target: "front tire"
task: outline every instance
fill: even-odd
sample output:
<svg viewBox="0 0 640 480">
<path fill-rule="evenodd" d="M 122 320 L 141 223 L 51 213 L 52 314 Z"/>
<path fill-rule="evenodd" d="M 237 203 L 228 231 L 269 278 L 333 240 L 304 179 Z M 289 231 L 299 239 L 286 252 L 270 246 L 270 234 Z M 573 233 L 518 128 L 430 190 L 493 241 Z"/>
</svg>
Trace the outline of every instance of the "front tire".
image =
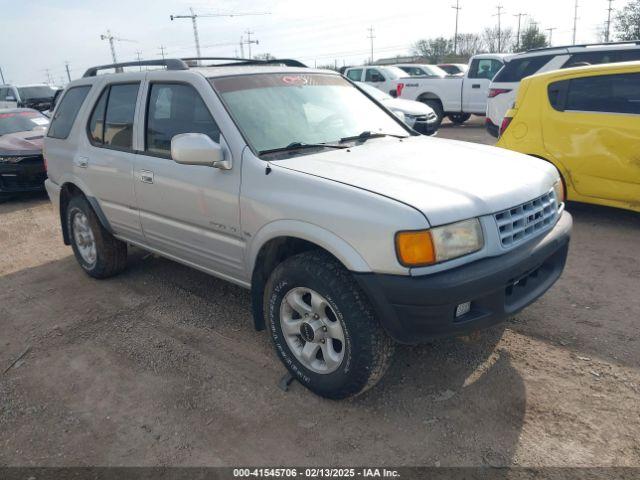
<svg viewBox="0 0 640 480">
<path fill-rule="evenodd" d="M 441 125 L 444 118 L 444 110 L 442 104 L 440 100 L 432 99 L 420 100 L 427 105 L 433 110 L 437 117 L 437 120 L 435 124 L 435 128 L 438 129 Z"/>
<path fill-rule="evenodd" d="M 348 271 L 331 256 L 323 252 L 311 251 L 292 256 L 279 265 L 272 273 L 266 285 L 264 304 L 269 332 L 278 356 L 294 378 L 318 395 L 332 399 L 341 399 L 360 394 L 373 386 L 380 380 L 390 364 L 394 349 L 394 344 L 381 327 L 368 300 Z"/>
<path fill-rule="evenodd" d="M 461 125 L 463 124 L 470 119 L 471 115 L 472 114 L 464 113 L 456 113 L 454 114 L 449 114 L 448 117 L 450 121 L 456 125 Z"/>
<path fill-rule="evenodd" d="M 87 274 L 95 278 L 107 278 L 118 274 L 126 267 L 127 257 L 127 244 L 115 238 L 103 227 L 94 211 L 86 199 L 81 196 L 75 196 L 70 200 L 66 210 L 66 223 L 72 248 L 78 262 Z"/>
</svg>

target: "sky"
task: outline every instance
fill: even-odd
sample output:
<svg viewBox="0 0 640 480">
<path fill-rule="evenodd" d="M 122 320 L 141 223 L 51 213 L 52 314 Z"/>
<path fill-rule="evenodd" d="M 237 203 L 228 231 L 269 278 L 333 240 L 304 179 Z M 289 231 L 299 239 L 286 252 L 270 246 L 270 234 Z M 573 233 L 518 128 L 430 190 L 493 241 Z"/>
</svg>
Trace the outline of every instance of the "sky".
<svg viewBox="0 0 640 480">
<path fill-rule="evenodd" d="M 191 7 L 198 14 L 270 13 L 266 15 L 226 17 L 202 17 L 197 20 L 203 56 L 237 56 L 240 52 L 240 37 L 249 29 L 260 44 L 252 45 L 252 54 L 269 53 L 279 58 L 296 58 L 310 66 L 336 63 L 340 65 L 364 63 L 370 56 L 369 26 L 374 28 L 374 57 L 378 58 L 408 54 L 416 40 L 439 36 L 453 37 L 455 22 L 455 0 L 405 0 L 401 2 L 362 0 L 197 0 L 0 0 L 0 65 L 6 81 L 18 84 L 46 82 L 49 74 L 56 84 L 66 84 L 65 62 L 69 62 L 72 79 L 80 77 L 87 67 L 112 62 L 108 42 L 99 38 L 109 30 L 114 36 L 127 40 L 114 42 L 118 61 L 136 60 L 138 51 L 143 59 L 160 58 L 160 46 L 164 47 L 167 56 L 196 56 L 193 31 L 190 19 L 170 20 L 170 14 L 188 14 Z M 485 28 L 497 25 L 497 5 L 503 5 L 502 26 L 515 28 L 517 24 L 516 13 L 523 13 L 534 19 L 542 29 L 554 27 L 553 45 L 571 44 L 575 0 L 460 0 L 459 33 L 480 32 Z M 608 0 L 579 0 L 577 43 L 595 42 L 606 19 Z M 614 9 L 622 8 L 629 0 L 614 0 Z"/>
</svg>

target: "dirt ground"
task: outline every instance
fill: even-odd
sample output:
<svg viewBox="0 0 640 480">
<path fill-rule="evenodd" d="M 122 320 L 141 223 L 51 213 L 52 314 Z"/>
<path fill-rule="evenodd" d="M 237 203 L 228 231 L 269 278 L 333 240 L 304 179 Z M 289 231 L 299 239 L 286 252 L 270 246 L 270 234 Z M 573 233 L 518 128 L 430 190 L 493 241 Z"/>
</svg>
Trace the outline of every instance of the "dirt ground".
<svg viewBox="0 0 640 480">
<path fill-rule="evenodd" d="M 45 196 L 31 196 L 0 204 L 0 465 L 274 465 L 611 466 L 640 466 L 640 215 L 620 210 L 568 204 L 576 225 L 565 275 L 549 293 L 505 326 L 483 333 L 479 341 L 447 340 L 417 347 L 400 347 L 393 366 L 379 386 L 353 400 L 337 402 L 320 399 L 295 383 L 286 394 L 276 386 L 284 371 L 272 349 L 266 334 L 253 331 L 247 291 L 138 249 L 131 252 L 128 271 L 105 282 L 89 278 L 79 268 L 69 247 L 62 245 L 58 222 Z M 478 120 L 465 127 L 443 126 L 439 136 L 491 143 Z M 1 373 L 28 348 L 27 353 L 8 371 Z"/>
</svg>

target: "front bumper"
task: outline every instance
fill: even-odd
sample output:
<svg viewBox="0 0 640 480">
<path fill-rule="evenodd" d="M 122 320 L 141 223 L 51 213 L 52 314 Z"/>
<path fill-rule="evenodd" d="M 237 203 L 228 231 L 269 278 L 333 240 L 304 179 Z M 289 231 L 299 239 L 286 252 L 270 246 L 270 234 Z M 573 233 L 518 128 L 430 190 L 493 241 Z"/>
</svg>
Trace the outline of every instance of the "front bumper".
<svg viewBox="0 0 640 480">
<path fill-rule="evenodd" d="M 461 335 L 497 324 L 520 311 L 543 295 L 560 277 L 566 261 L 572 225 L 572 217 L 564 211 L 554 228 L 541 237 L 498 257 L 487 258 L 449 270 L 418 277 L 365 273 L 354 273 L 356 279 L 370 299 L 383 326 L 393 339 L 402 343 L 413 344 L 440 337 Z M 471 301 L 471 310 L 457 319 L 455 314 L 457 305 Z"/>
<path fill-rule="evenodd" d="M 40 191 L 44 190 L 44 182 L 47 177 L 46 171 L 42 157 L 28 157 L 21 161 L 14 163 L 4 162 L 0 163 L 0 194 L 8 194 L 24 192 Z"/>
<path fill-rule="evenodd" d="M 430 136 L 436 133 L 438 129 L 436 123 L 437 122 L 415 122 L 412 128 L 416 131 L 424 135 L 428 135 Z"/>
</svg>

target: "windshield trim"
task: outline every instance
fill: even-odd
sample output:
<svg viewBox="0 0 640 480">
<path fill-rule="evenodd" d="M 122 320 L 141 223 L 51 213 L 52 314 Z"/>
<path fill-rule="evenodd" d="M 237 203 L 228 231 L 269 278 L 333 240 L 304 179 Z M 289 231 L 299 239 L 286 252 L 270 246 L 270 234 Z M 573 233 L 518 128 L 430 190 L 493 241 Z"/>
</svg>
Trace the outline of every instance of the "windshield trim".
<svg viewBox="0 0 640 480">
<path fill-rule="evenodd" d="M 274 72 L 254 72 L 243 74 L 234 74 L 205 77 L 219 101 L 220 101 L 229 117 L 246 145 L 255 157 L 267 162 L 274 158 L 266 159 L 262 157 L 266 156 L 262 154 L 251 145 L 242 129 L 239 126 L 239 122 L 218 90 L 214 87 L 214 80 L 222 78 L 230 78 L 244 76 L 267 75 L 279 75 L 291 73 L 284 69 L 282 71 Z M 406 131 L 409 136 L 417 136 L 421 134 L 414 131 L 402 121 L 390 110 L 383 104 L 370 95 L 352 81 L 345 76 L 339 73 L 327 71 L 327 72 L 314 71 L 305 73 L 308 75 L 334 75 L 340 77 L 362 93 L 380 108 Z M 332 149 L 327 149 L 317 153 L 324 153 Z M 302 151 L 307 151 L 303 148 Z"/>
</svg>

